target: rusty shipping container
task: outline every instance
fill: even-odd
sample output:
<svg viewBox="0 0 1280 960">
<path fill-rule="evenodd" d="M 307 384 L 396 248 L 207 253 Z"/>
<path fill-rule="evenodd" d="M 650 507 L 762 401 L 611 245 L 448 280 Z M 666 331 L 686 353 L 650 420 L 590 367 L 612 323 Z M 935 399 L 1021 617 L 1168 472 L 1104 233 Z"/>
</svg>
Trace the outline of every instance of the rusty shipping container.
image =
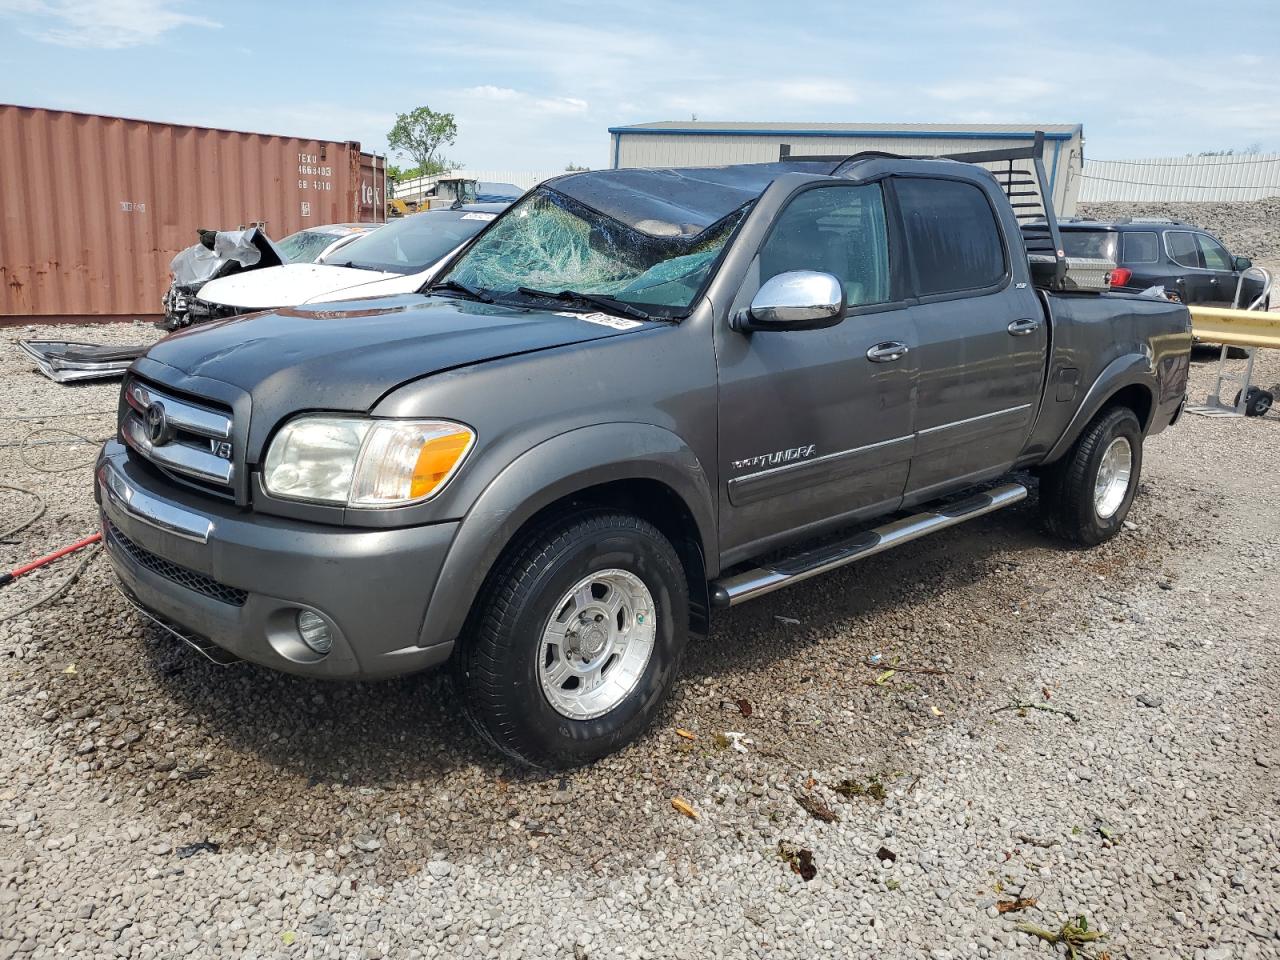
<svg viewBox="0 0 1280 960">
<path fill-rule="evenodd" d="M 361 152 L 359 144 L 232 131 L 0 104 L 0 324 L 31 321 L 158 318 L 173 255 L 197 241 L 196 228 L 233 229 L 257 223 L 275 240 L 303 228 L 337 222 L 384 220 L 385 158 Z"/>
</svg>

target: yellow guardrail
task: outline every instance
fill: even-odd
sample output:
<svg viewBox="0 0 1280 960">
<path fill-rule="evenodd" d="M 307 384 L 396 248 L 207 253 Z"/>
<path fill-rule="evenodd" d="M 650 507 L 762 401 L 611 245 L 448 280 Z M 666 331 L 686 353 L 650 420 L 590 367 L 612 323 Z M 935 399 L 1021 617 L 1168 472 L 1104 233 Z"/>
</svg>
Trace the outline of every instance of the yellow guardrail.
<svg viewBox="0 0 1280 960">
<path fill-rule="evenodd" d="M 1202 341 L 1231 346 L 1280 349 L 1280 312 L 1267 312 L 1191 305 L 1189 309 L 1192 317 L 1193 334 Z"/>
</svg>

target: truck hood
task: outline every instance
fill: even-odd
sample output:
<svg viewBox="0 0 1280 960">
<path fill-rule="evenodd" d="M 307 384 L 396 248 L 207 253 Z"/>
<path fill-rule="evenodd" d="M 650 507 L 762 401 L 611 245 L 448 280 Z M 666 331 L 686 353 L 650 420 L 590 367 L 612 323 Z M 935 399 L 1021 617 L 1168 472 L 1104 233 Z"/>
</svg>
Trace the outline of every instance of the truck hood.
<svg viewBox="0 0 1280 960">
<path fill-rule="evenodd" d="M 399 274 L 326 265 L 298 263 L 272 267 L 235 274 L 208 282 L 200 289 L 199 298 L 205 302 L 248 310 L 258 310 L 297 305 L 318 297 L 334 298 L 353 288 L 390 279 L 410 279 Z M 419 281 L 412 289 L 417 289 L 424 281 Z"/>
<path fill-rule="evenodd" d="M 390 390 L 406 382 L 446 370 L 513 355 L 618 336 L 661 325 L 587 315 L 488 305 L 454 298 L 413 294 L 314 306 L 303 306 L 207 323 L 170 336 L 154 345 L 137 367 L 174 387 L 200 393 L 200 379 L 226 383 L 251 396 L 253 435 L 272 428 L 281 418 L 302 410 L 368 411 Z"/>
</svg>

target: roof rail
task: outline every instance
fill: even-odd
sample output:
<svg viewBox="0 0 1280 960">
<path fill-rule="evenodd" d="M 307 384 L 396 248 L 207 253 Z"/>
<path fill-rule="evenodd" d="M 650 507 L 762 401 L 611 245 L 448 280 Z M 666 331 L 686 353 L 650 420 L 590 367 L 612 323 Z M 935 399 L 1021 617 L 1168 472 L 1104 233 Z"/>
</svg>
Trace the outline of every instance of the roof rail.
<svg viewBox="0 0 1280 960">
<path fill-rule="evenodd" d="M 779 159 L 783 161 L 833 161 L 832 175 L 850 163 L 874 159 L 947 160 L 987 166 L 1006 195 L 1018 221 L 1035 282 L 1051 289 L 1062 289 L 1065 284 L 1067 263 L 1043 159 L 1045 136 L 1044 131 L 1036 131 L 1032 145 L 1025 147 L 1003 148 L 938 155 L 907 156 L 879 151 L 864 151 L 850 155 L 793 155 L 789 144 L 780 144 Z"/>
</svg>

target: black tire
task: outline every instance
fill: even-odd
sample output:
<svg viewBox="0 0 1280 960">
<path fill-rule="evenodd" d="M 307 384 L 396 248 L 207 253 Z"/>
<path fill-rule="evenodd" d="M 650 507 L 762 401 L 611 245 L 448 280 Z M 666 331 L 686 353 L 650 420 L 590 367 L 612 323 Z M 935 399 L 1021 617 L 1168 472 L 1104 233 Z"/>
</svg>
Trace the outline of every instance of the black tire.
<svg viewBox="0 0 1280 960">
<path fill-rule="evenodd" d="M 1274 405 L 1274 396 L 1271 392 L 1255 386 L 1251 386 L 1247 395 L 1244 414 L 1249 417 L 1265 416 Z M 1240 394 L 1238 390 L 1233 402 L 1233 406 L 1239 406 Z"/>
<path fill-rule="evenodd" d="M 523 764 L 546 769 L 567 768 L 591 762 L 629 743 L 650 723 L 674 684 L 688 639 L 689 609 L 687 581 L 676 551 L 657 528 L 634 515 L 605 509 L 589 509 L 542 522 L 509 548 L 488 579 L 454 658 L 454 676 L 469 719 L 480 735 L 503 754 Z M 623 569 L 640 578 L 652 597 L 656 615 L 656 631 L 651 655 L 633 689 L 609 712 L 588 720 L 572 719 L 553 707 L 539 683 L 538 664 L 544 630 L 558 600 L 586 575 L 608 569 Z"/>
<path fill-rule="evenodd" d="M 1053 535 L 1082 545 L 1091 546 L 1108 540 L 1120 531 L 1139 484 L 1142 459 L 1142 429 L 1137 417 L 1130 408 L 1117 406 L 1104 409 L 1090 423 L 1066 455 L 1042 472 L 1040 487 L 1040 509 L 1045 528 Z M 1132 453 L 1131 472 L 1127 489 L 1119 506 L 1109 517 L 1100 517 L 1095 506 L 1094 489 L 1103 455 L 1114 440 L 1120 437 L 1127 439 Z"/>
</svg>

